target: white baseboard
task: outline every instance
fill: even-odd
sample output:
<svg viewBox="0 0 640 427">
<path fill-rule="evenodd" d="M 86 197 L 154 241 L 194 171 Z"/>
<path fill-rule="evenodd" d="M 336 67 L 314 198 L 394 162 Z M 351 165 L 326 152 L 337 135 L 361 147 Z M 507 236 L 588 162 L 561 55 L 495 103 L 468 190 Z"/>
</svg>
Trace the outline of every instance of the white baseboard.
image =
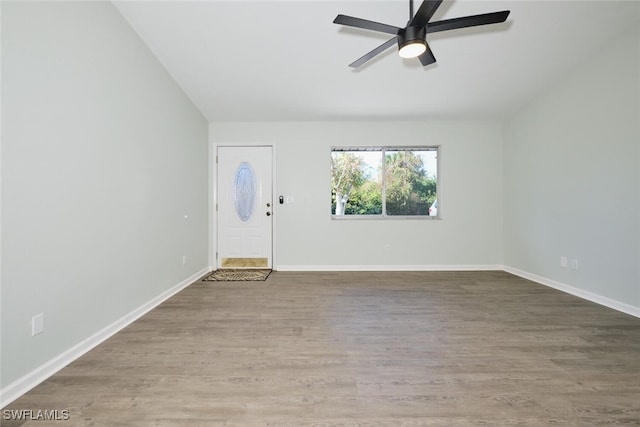
<svg viewBox="0 0 640 427">
<path fill-rule="evenodd" d="M 535 282 L 564 292 L 609 308 L 640 318 L 640 308 L 627 304 L 587 291 L 531 273 L 513 267 L 503 266 L 504 271 Z"/>
<path fill-rule="evenodd" d="M 310 271 L 308 272 L 317 271 L 325 272 L 338 271 L 472 271 L 503 270 L 503 265 L 305 265 L 280 265 L 274 270 L 281 271 L 294 271 L 299 272 Z"/>
<path fill-rule="evenodd" d="M 177 293 L 185 288 L 210 271 L 211 267 L 207 267 L 189 277 L 106 327 L 37 368 L 0 390 L 0 408 L 4 407 L 42 382 L 63 368 L 135 321 Z"/>
</svg>

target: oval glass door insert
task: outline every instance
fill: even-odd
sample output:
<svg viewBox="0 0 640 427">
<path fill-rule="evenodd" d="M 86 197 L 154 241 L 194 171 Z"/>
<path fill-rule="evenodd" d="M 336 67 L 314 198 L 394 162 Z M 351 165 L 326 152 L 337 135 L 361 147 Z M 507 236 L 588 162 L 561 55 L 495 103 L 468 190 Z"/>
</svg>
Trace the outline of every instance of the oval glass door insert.
<svg viewBox="0 0 640 427">
<path fill-rule="evenodd" d="M 234 200 L 236 212 L 241 221 L 245 222 L 249 220 L 253 213 L 255 197 L 255 190 L 256 186 L 255 179 L 255 175 L 249 163 L 243 161 L 239 166 L 236 172 L 234 182 Z"/>
</svg>

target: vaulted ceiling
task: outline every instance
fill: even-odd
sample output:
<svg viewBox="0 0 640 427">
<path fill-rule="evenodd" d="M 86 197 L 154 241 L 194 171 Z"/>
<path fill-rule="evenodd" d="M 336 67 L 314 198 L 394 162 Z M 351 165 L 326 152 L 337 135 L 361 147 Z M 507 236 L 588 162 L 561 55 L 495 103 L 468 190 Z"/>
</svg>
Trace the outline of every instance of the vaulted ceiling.
<svg viewBox="0 0 640 427">
<path fill-rule="evenodd" d="M 395 46 L 357 70 L 347 65 L 388 39 L 390 35 L 339 26 L 331 22 L 339 13 L 404 27 L 409 15 L 408 0 L 376 1 L 271 1 L 267 0 L 203 1 L 113 1 L 121 13 L 205 116 L 211 121 L 390 120 L 437 118 L 501 118 L 520 108 L 538 92 L 551 87 L 567 72 L 599 60 L 598 52 L 619 35 L 640 21 L 640 1 L 519 1 L 445 0 L 431 21 L 509 9 L 511 13 L 506 23 L 430 34 L 428 41 L 437 59 L 437 64 L 424 67 L 416 60 L 400 59 Z"/>
</svg>

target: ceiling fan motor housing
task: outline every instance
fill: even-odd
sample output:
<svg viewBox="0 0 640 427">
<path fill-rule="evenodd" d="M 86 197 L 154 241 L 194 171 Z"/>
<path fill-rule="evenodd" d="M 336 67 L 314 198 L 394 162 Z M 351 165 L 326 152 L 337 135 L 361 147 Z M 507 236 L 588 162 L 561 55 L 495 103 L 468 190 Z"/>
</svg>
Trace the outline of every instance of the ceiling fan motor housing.
<svg viewBox="0 0 640 427">
<path fill-rule="evenodd" d="M 400 49 L 405 46 L 417 42 L 424 43 L 426 39 L 426 26 L 409 26 L 399 32 L 398 37 L 398 45 Z"/>
</svg>

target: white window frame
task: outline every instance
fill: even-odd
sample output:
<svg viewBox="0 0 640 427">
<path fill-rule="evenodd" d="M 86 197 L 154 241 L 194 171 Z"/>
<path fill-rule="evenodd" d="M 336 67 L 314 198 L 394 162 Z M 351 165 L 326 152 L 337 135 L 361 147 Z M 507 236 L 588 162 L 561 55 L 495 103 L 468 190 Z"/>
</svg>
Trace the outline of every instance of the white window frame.
<svg viewBox="0 0 640 427">
<path fill-rule="evenodd" d="M 384 171 L 386 167 L 385 162 L 387 151 L 436 151 L 436 199 L 438 207 L 437 215 L 433 216 L 427 215 L 388 215 L 386 212 L 386 186 L 384 173 L 382 175 L 382 214 L 336 215 L 330 212 L 331 219 L 340 221 L 345 220 L 393 220 L 397 219 L 404 220 L 408 219 L 425 220 L 438 220 L 442 218 L 441 211 L 441 145 L 434 145 L 406 146 L 330 146 L 330 153 L 339 152 L 359 151 L 368 152 L 380 152 L 382 159 L 382 167 Z M 332 204 L 330 191 L 330 205 Z"/>
</svg>

